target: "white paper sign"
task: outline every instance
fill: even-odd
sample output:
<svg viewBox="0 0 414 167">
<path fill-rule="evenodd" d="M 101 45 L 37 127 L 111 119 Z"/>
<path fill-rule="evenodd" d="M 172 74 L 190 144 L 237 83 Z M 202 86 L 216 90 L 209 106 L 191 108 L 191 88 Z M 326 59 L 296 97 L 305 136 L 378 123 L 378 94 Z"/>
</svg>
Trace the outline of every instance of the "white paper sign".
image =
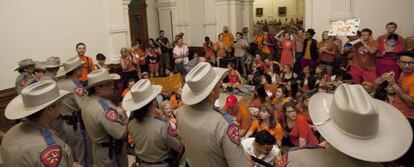
<svg viewBox="0 0 414 167">
<path fill-rule="evenodd" d="M 360 24 L 360 20 L 358 19 L 350 19 L 346 21 L 337 21 L 332 23 L 332 27 L 328 34 L 330 36 L 356 36 Z"/>
</svg>

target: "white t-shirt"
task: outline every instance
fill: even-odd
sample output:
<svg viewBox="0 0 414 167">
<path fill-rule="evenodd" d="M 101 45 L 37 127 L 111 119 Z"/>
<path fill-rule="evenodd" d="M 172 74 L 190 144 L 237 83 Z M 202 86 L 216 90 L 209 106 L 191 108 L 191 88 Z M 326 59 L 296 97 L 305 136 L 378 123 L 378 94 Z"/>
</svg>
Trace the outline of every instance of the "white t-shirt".
<svg viewBox="0 0 414 167">
<path fill-rule="evenodd" d="M 256 156 L 254 153 L 254 149 L 253 145 L 255 140 L 255 138 L 247 138 L 243 140 L 242 139 L 241 143 L 244 150 L 244 151 L 250 155 L 262 160 L 272 165 L 274 165 L 274 163 L 279 153 L 280 153 L 280 149 L 275 146 L 274 145 L 269 155 L 264 155 Z M 255 166 L 253 167 L 263 167 L 263 166 L 257 163 L 253 165 Z"/>
<path fill-rule="evenodd" d="M 182 47 L 175 46 L 173 50 L 173 54 L 177 55 L 183 58 L 177 58 L 175 59 L 175 63 L 180 63 L 184 61 L 184 64 L 187 64 L 189 61 L 188 57 L 187 54 L 188 56 L 188 51 L 189 51 L 187 46 L 186 45 L 182 45 Z"/>
</svg>

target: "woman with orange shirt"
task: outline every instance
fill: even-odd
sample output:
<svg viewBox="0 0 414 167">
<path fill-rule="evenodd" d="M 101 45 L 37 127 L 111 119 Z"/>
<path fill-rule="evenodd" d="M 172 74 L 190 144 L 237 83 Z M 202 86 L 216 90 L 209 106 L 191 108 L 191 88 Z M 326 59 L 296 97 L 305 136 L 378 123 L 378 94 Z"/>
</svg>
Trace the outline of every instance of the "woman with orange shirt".
<svg viewBox="0 0 414 167">
<path fill-rule="evenodd" d="M 306 145 L 313 144 L 315 145 L 319 143 L 318 139 L 315 136 L 313 132 L 308 124 L 307 119 L 303 114 L 297 113 L 297 111 L 296 111 L 293 103 L 288 103 L 284 104 L 283 109 L 282 109 L 286 116 L 285 118 L 284 131 L 285 136 L 283 140 L 284 145 L 286 145 L 292 147 L 302 147 Z"/>
<path fill-rule="evenodd" d="M 293 67 L 295 59 L 295 46 L 294 48 L 295 41 L 291 40 L 290 38 L 290 34 L 288 33 L 283 33 L 281 38 L 280 38 L 277 36 L 274 37 L 279 41 L 280 41 L 281 47 L 282 49 L 280 63 L 283 66 L 288 65 L 292 67 Z"/>
<path fill-rule="evenodd" d="M 271 105 L 267 104 L 263 104 L 260 106 L 259 119 L 255 120 L 249 129 L 249 130 L 246 134 L 247 138 L 256 132 L 258 132 L 264 130 L 266 130 L 276 138 L 278 144 L 280 145 L 282 141 L 283 137 L 283 132 L 281 124 L 274 118 L 274 111 Z"/>
<path fill-rule="evenodd" d="M 220 66 L 220 59 L 226 56 L 226 52 L 229 48 L 228 47 L 223 41 L 223 34 L 220 34 L 218 37 L 218 41 L 216 42 L 214 46 L 214 50 L 216 51 L 216 61 L 218 66 Z"/>
<path fill-rule="evenodd" d="M 336 56 L 337 54 L 337 50 L 338 50 L 336 45 L 335 42 L 332 37 L 328 36 L 328 31 L 324 31 L 322 34 L 322 39 L 317 45 L 319 53 L 319 63 L 325 65 L 326 67 L 327 73 L 330 77 L 333 73 L 334 65 Z"/>
<path fill-rule="evenodd" d="M 145 56 L 145 54 L 143 50 L 141 48 L 141 42 L 138 40 L 134 42 L 130 50 L 129 51 L 132 56 L 138 61 L 139 67 L 140 70 L 139 75 L 141 74 L 141 70 L 145 71 L 149 68 L 146 67 Z"/>
</svg>

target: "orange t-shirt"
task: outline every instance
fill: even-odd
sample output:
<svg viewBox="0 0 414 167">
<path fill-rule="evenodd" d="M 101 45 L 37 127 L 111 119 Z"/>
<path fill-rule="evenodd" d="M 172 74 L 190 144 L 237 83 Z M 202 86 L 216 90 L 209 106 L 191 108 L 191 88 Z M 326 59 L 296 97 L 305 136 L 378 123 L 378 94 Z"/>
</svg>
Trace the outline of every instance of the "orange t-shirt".
<svg viewBox="0 0 414 167">
<path fill-rule="evenodd" d="M 260 125 L 259 121 L 257 120 L 255 120 L 251 126 L 249 130 L 249 131 L 258 132 L 264 130 L 266 130 L 272 135 L 279 141 L 281 141 L 283 138 L 283 133 L 282 126 L 277 122 L 274 128 L 270 129 L 269 128 L 269 127 L 264 126 Z"/>
<path fill-rule="evenodd" d="M 176 95 L 172 95 L 170 98 L 171 105 L 173 109 L 176 109 L 180 107 L 180 103 L 179 105 Z"/>
<path fill-rule="evenodd" d="M 130 90 L 127 86 L 127 88 L 123 90 L 122 95 L 122 97 L 126 97 L 125 96 L 128 92 Z"/>
<path fill-rule="evenodd" d="M 319 142 L 308 124 L 306 116 L 305 116 L 301 114 L 297 114 L 296 121 L 295 119 L 295 124 L 292 128 L 291 132 L 289 134 L 289 138 L 292 144 L 296 146 L 299 146 L 299 138 L 303 138 L 306 139 L 307 143 L 305 144 L 319 144 Z"/>
<path fill-rule="evenodd" d="M 353 46 L 351 52 L 353 58 L 352 59 L 352 66 L 366 70 L 375 70 L 376 64 L 376 53 L 372 54 L 368 52 L 368 51 L 365 47 L 364 48 L 362 43 L 358 43 Z M 371 40 L 367 42 L 368 46 L 378 48 L 378 42 L 375 40 Z"/>
<path fill-rule="evenodd" d="M 230 32 L 224 33 L 224 32 L 222 33 L 223 37 L 223 42 L 225 46 L 226 44 L 227 48 L 232 48 L 232 44 L 234 37 L 232 33 Z"/>
<path fill-rule="evenodd" d="M 414 72 L 412 73 L 406 74 L 402 73 L 400 77 L 400 82 L 401 88 L 403 92 L 408 94 L 410 97 L 414 97 Z M 407 118 L 414 119 L 414 108 L 412 107 L 408 107 L 397 95 L 394 101 L 393 100 L 393 105 L 403 113 Z"/>
<path fill-rule="evenodd" d="M 93 64 L 93 59 L 87 56 L 82 56 L 84 57 L 80 57 L 80 61 L 84 63 L 85 63 L 85 64 L 82 70 L 82 75 L 79 79 L 81 80 L 79 81 L 86 81 L 87 79 L 87 77 L 88 73 L 89 73 L 95 70 L 94 63 Z"/>
<path fill-rule="evenodd" d="M 227 105 L 224 106 L 223 109 L 225 111 L 229 114 L 233 116 L 238 124 L 239 124 L 239 129 L 244 129 L 242 130 L 248 131 L 252 123 L 251 117 L 247 104 L 243 102 L 239 102 L 238 104 L 238 108 L 237 112 L 234 112 L 230 111 Z"/>
<path fill-rule="evenodd" d="M 320 41 L 318 44 L 318 48 L 320 49 L 324 48 L 329 51 L 334 52 L 338 51 L 337 50 L 337 48 L 335 44 L 332 40 L 327 40 L 325 41 Z M 319 59 L 326 62 L 331 62 L 335 61 L 336 56 L 335 54 L 331 54 L 324 52 L 319 54 Z"/>
</svg>

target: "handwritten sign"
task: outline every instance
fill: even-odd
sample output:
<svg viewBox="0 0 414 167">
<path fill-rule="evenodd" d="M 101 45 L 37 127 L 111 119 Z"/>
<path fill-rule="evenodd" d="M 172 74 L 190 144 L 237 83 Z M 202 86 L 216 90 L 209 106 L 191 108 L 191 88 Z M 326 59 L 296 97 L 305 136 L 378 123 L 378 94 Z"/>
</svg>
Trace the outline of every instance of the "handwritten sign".
<svg viewBox="0 0 414 167">
<path fill-rule="evenodd" d="M 160 85 L 163 86 L 162 92 L 165 93 L 167 93 L 171 91 L 176 91 L 181 88 L 182 83 L 182 79 L 181 74 L 177 74 L 170 76 L 166 77 L 154 78 L 149 78 L 152 84 L 156 85 Z"/>
<path fill-rule="evenodd" d="M 332 27 L 328 34 L 330 36 L 356 36 L 360 24 L 360 20 L 358 19 L 350 19 L 346 21 L 337 21 L 332 23 Z"/>
</svg>

